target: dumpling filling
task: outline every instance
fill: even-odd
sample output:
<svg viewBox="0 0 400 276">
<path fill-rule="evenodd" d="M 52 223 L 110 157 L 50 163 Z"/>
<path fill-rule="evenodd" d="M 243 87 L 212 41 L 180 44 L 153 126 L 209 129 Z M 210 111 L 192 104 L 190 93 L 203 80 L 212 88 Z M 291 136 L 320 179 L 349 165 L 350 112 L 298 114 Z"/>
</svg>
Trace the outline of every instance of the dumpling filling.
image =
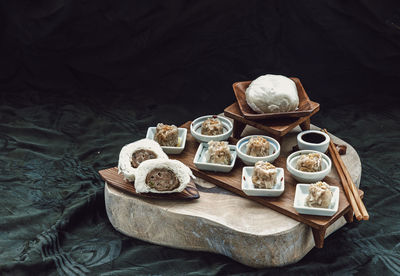
<svg viewBox="0 0 400 276">
<path fill-rule="evenodd" d="M 252 181 L 253 183 L 255 188 L 266 189 L 271 189 L 276 183 L 276 179 L 277 171 L 276 167 L 268 162 L 261 161 L 257 161 L 255 165 L 252 176 Z"/>
<path fill-rule="evenodd" d="M 165 146 L 174 147 L 178 146 L 178 128 L 174 125 L 167 125 L 162 123 L 158 123 L 156 128 L 155 139 L 161 146 Z"/>
<path fill-rule="evenodd" d="M 213 136 L 223 134 L 223 126 L 221 122 L 216 118 L 207 118 L 202 124 L 201 130 L 201 134 L 205 135 L 209 135 Z"/>
<path fill-rule="evenodd" d="M 120 152 L 118 164 L 118 172 L 123 174 L 125 180 L 131 182 L 135 181 L 136 174 L 139 166 L 142 163 L 146 160 L 155 159 L 168 159 L 168 157 L 163 151 L 161 147 L 157 142 L 152 139 L 145 138 L 123 146 Z"/>
<path fill-rule="evenodd" d="M 228 144 L 228 142 L 224 141 L 211 141 L 209 142 L 208 143 L 208 149 L 206 152 L 206 156 L 207 162 L 212 163 L 227 165 L 231 164 L 231 159 L 232 159 L 230 150 Z"/>
<path fill-rule="evenodd" d="M 156 168 L 156 169 L 151 170 L 147 175 L 145 180 L 147 185 L 151 188 L 155 189 L 159 191 L 169 191 L 173 190 L 178 187 L 179 187 L 180 184 L 178 179 L 174 173 L 171 170 L 163 168 L 161 169 Z"/>
<path fill-rule="evenodd" d="M 150 159 L 152 160 L 147 160 L 141 163 L 137 170 L 134 186 L 137 193 L 146 193 L 150 192 L 155 193 L 167 193 L 182 192 L 190 182 L 191 178 L 195 178 L 190 168 L 178 160 L 160 159 Z"/>
<path fill-rule="evenodd" d="M 314 207 L 327 208 L 329 207 L 333 194 L 330 189 L 330 187 L 327 183 L 320 181 L 318 182 L 310 185 L 309 188 L 309 196 L 308 194 L 305 200 L 306 207 L 307 206 Z"/>
<path fill-rule="evenodd" d="M 269 143 L 265 138 L 258 136 L 250 138 L 250 139 L 247 145 L 246 154 L 252 156 L 257 157 L 261 157 L 268 156 L 269 154 Z"/>
<path fill-rule="evenodd" d="M 157 190 L 158 191 L 171 191 L 179 187 L 179 181 L 175 174 L 171 170 L 165 169 L 154 169 L 148 173 L 146 177 L 146 183 L 149 187 Z"/>
<path fill-rule="evenodd" d="M 301 171 L 308 172 L 317 172 L 322 170 L 321 164 L 322 162 L 322 158 L 321 154 L 317 153 L 312 153 L 308 154 L 305 154 L 301 155 L 296 164 L 296 168 Z"/>
<path fill-rule="evenodd" d="M 151 159 L 156 159 L 157 157 L 156 153 L 152 152 L 154 151 L 143 149 L 139 149 L 141 150 L 135 151 L 132 155 L 132 157 L 131 164 L 133 168 L 137 168 L 143 161 Z"/>
</svg>

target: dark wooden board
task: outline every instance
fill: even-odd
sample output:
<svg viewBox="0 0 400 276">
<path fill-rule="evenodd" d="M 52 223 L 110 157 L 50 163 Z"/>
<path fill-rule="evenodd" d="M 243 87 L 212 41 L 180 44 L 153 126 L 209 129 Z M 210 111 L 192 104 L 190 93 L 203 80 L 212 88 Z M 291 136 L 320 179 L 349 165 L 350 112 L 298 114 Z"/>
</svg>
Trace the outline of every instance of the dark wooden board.
<svg viewBox="0 0 400 276">
<path fill-rule="evenodd" d="M 233 84 L 233 89 L 241 112 L 246 119 L 255 120 L 269 119 L 273 118 L 296 117 L 303 117 L 309 115 L 317 108 L 319 108 L 319 104 L 310 100 L 303 86 L 298 78 L 289 78 L 295 82 L 298 94 L 299 100 L 299 105 L 297 110 L 288 112 L 264 113 L 257 113 L 251 109 L 246 100 L 245 92 L 248 87 L 252 81 L 237 82 Z"/>
<path fill-rule="evenodd" d="M 285 185 L 285 191 L 280 197 L 274 198 L 247 196 L 241 189 L 241 185 L 242 169 L 244 165 L 238 157 L 234 167 L 230 173 L 218 173 L 198 170 L 193 163 L 193 160 L 199 144 L 188 131 L 185 149 L 180 155 L 170 155 L 171 159 L 179 160 L 191 168 L 195 175 L 243 197 L 257 202 L 274 210 L 306 224 L 312 227 L 317 248 L 322 246 L 326 229 L 339 218 L 352 211 L 348 201 L 344 193 L 339 180 L 331 177 L 327 177 L 323 180 L 329 184 L 340 188 L 339 208 L 336 214 L 331 217 L 307 215 L 298 214 L 293 206 L 295 191 L 297 182 L 286 169 L 286 157 L 280 156 L 274 163 L 275 166 L 280 167 L 284 169 Z M 238 140 L 230 138 L 229 144 L 235 144 Z M 188 122 L 180 127 L 189 128 L 191 122 Z"/>
<path fill-rule="evenodd" d="M 134 184 L 124 180 L 122 175 L 118 173 L 118 169 L 115 167 L 99 171 L 100 176 L 109 184 L 121 190 L 140 197 L 156 199 L 169 199 L 178 200 L 183 199 L 185 200 L 198 199 L 200 196 L 195 184 L 192 180 L 182 192 L 178 193 L 163 194 L 153 193 L 137 193 L 134 187 Z"/>
</svg>

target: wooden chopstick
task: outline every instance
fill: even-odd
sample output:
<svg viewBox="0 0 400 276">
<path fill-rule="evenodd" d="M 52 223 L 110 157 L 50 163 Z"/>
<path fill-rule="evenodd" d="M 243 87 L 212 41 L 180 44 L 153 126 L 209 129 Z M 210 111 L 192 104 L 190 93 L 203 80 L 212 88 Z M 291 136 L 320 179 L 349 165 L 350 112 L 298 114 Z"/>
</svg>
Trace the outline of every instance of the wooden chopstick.
<svg viewBox="0 0 400 276">
<path fill-rule="evenodd" d="M 354 214 L 357 220 L 361 220 L 363 217 L 360 211 L 356 201 L 352 193 L 346 178 L 344 174 L 343 169 L 340 165 L 336 155 L 335 152 L 337 152 L 333 143 L 331 139 L 329 145 L 329 150 L 332 160 L 333 163 L 337 171 L 339 176 L 342 183 L 343 188 L 347 198 L 349 201 L 352 208 L 354 212 Z M 323 132 L 327 133 L 326 129 L 323 130 Z"/>
<path fill-rule="evenodd" d="M 360 211 L 353 195 L 347 183 L 347 179 L 346 179 L 342 170 L 334 154 L 334 149 L 333 149 L 330 144 L 329 149 L 329 151 L 331 155 L 332 159 L 342 183 L 343 188 L 345 192 L 346 196 L 350 203 L 354 212 L 354 214 L 357 220 L 361 220 L 362 219 L 362 215 Z"/>
<path fill-rule="evenodd" d="M 332 153 L 330 149 L 331 156 L 335 155 L 336 158 L 335 158 L 338 162 L 343 173 L 347 181 L 347 184 L 357 204 L 357 206 L 362 216 L 363 221 L 364 220 L 368 220 L 369 219 L 369 215 L 363 202 L 358 192 L 358 188 L 355 185 L 343 161 L 331 140 L 330 142 L 330 146 L 332 146 Z M 325 128 L 323 131 L 327 134 L 329 133 L 327 132 Z M 335 164 L 336 169 L 338 170 L 338 169 Z M 355 217 L 359 220 L 357 216 Z"/>
</svg>

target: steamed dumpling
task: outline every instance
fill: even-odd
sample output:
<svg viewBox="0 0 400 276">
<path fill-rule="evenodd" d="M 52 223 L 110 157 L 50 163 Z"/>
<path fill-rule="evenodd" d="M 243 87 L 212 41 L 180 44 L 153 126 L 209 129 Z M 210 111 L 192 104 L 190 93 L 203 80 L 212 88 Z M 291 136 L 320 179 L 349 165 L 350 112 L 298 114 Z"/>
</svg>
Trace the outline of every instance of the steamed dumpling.
<svg viewBox="0 0 400 276">
<path fill-rule="evenodd" d="M 245 93 L 246 95 L 246 101 L 253 111 L 260 113 L 264 113 L 287 112 L 296 110 L 299 104 L 299 100 L 296 85 L 292 80 L 284 76 L 267 74 L 259 77 L 250 84 Z"/>
<path fill-rule="evenodd" d="M 168 159 L 168 157 L 163 151 L 159 144 L 155 141 L 150 139 L 142 139 L 135 142 L 125 145 L 120 151 L 118 167 L 118 171 L 124 175 L 124 179 L 131 182 L 135 181 L 135 175 L 139 166 L 143 161 L 151 159 Z"/>
<path fill-rule="evenodd" d="M 266 189 L 271 189 L 276 183 L 276 179 L 277 171 L 276 167 L 268 162 L 263 161 L 259 161 L 255 163 L 255 164 L 252 175 L 252 181 L 254 185 L 255 188 Z"/>
<path fill-rule="evenodd" d="M 322 158 L 321 154 L 317 153 L 310 153 L 308 154 L 302 154 L 297 161 L 296 165 L 296 169 L 306 172 L 317 172 L 322 170 Z"/>
<path fill-rule="evenodd" d="M 208 148 L 206 152 L 206 158 L 207 162 L 212 163 L 225 165 L 229 165 L 231 162 L 232 157 L 228 143 L 229 142 L 223 141 L 214 141 L 212 140 L 208 142 Z"/>
<path fill-rule="evenodd" d="M 260 136 L 254 136 L 256 137 L 251 137 L 246 147 L 246 154 L 251 156 L 258 157 L 262 157 L 270 155 L 269 150 L 270 146 L 268 140 Z"/>
<path fill-rule="evenodd" d="M 333 195 L 332 191 L 330 190 L 330 186 L 325 182 L 320 181 L 318 182 L 310 185 L 309 188 L 309 196 L 308 194 L 305 200 L 306 207 L 307 206 L 311 207 L 328 208 L 331 202 Z"/>
<path fill-rule="evenodd" d="M 141 193 L 153 192 L 154 193 L 170 193 L 183 191 L 190 182 L 191 178 L 195 178 L 190 169 L 180 161 L 176 160 L 153 159 L 145 161 L 139 165 L 136 175 L 135 183 L 134 183 L 136 192 Z"/>
<path fill-rule="evenodd" d="M 209 135 L 213 136 L 222 134 L 223 132 L 223 126 L 221 122 L 218 118 L 208 118 L 202 123 L 201 134 L 205 135 Z"/>
<path fill-rule="evenodd" d="M 173 147 L 177 147 L 178 145 L 179 140 L 178 133 L 178 128 L 174 125 L 169 125 L 161 123 L 158 123 L 156 128 L 156 132 L 154 138 L 154 140 L 158 142 L 161 146 Z"/>
</svg>

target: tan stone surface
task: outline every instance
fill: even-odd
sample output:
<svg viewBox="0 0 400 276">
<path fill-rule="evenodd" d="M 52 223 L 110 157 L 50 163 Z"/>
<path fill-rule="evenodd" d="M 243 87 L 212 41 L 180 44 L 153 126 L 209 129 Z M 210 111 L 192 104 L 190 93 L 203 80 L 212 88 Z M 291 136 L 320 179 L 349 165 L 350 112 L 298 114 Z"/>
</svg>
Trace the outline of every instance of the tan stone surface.
<svg viewBox="0 0 400 276">
<path fill-rule="evenodd" d="M 235 195 L 200 179 L 196 179 L 200 192 L 200 199 L 192 201 L 181 201 L 149 200 L 131 196 L 113 188 L 106 184 L 105 189 L 106 210 L 111 223 L 117 230 L 129 236 L 157 244 L 179 248 L 220 253 L 247 265 L 254 267 L 279 266 L 297 262 L 315 246 L 311 230 L 307 225 L 303 224 L 259 204 Z M 334 136 L 333 142 L 347 145 L 347 154 L 342 157 L 349 170 L 354 182 L 359 185 L 361 174 L 361 163 L 355 150 L 343 141 Z M 300 129 L 296 128 L 283 139 L 281 154 L 288 155 L 296 141 L 296 136 Z M 327 229 L 327 236 L 345 224 L 345 219 L 341 218 Z M 257 133 L 256 129 L 247 126 L 243 135 Z M 332 170 L 331 175 L 337 177 L 336 171 Z M 323 246 L 329 246 L 328 242 Z"/>
</svg>

